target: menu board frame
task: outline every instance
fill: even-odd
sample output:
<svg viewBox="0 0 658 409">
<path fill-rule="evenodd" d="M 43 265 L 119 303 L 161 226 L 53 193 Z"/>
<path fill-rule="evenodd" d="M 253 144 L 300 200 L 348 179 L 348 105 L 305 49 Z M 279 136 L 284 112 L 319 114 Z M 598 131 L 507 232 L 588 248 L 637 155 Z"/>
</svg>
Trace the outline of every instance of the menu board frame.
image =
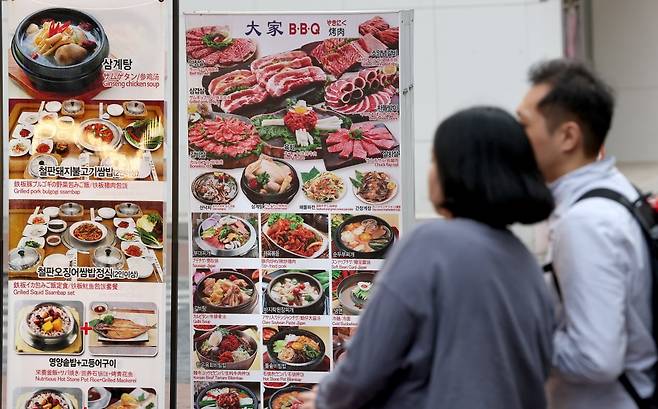
<svg viewBox="0 0 658 409">
<path fill-rule="evenodd" d="M 162 206 L 159 211 L 164 220 L 162 241 L 166 241 L 162 250 L 162 258 L 158 257 L 158 262 L 154 264 L 154 272 L 152 276 L 160 279 L 162 291 L 160 301 L 153 304 L 133 302 L 128 305 L 125 304 L 126 301 L 116 301 L 108 300 L 112 297 L 107 297 L 108 301 L 105 306 L 112 310 L 116 307 L 118 312 L 123 307 L 128 307 L 132 310 L 123 309 L 125 314 L 130 314 L 124 311 L 139 311 L 139 315 L 146 311 L 151 311 L 155 312 L 155 318 L 158 331 L 164 331 L 159 333 L 154 337 L 149 333 L 149 343 L 155 342 L 156 346 L 154 350 L 157 351 L 158 359 L 162 366 L 162 372 L 158 371 L 158 376 L 162 376 L 160 381 L 153 382 L 158 385 L 154 388 L 146 387 L 141 392 L 147 391 L 141 395 L 148 399 L 158 398 L 154 407 L 170 407 L 169 397 L 175 396 L 175 386 L 171 394 L 165 388 L 165 379 L 168 379 L 172 385 L 176 385 L 176 371 L 170 371 L 167 364 L 171 361 L 175 361 L 175 355 L 170 355 L 170 351 L 167 344 L 169 340 L 176 340 L 177 334 L 176 328 L 177 324 L 176 318 L 167 313 L 166 304 L 167 299 L 177 300 L 177 296 L 175 292 L 175 283 L 177 283 L 177 269 L 171 267 L 176 259 L 172 254 L 176 249 L 176 244 L 175 240 L 170 240 L 178 230 L 176 225 L 178 221 L 177 214 L 171 213 L 172 209 L 176 210 L 178 203 L 178 198 L 176 195 L 176 190 L 171 190 L 174 185 L 174 180 L 178 180 L 176 164 L 176 159 L 177 152 L 171 147 L 176 145 L 169 140 L 161 144 L 162 148 L 157 154 L 163 157 L 161 163 L 156 171 L 152 166 L 152 180 L 157 181 L 159 176 L 161 182 L 164 181 L 162 190 L 150 189 L 151 194 L 156 194 L 155 201 L 150 201 L 147 203 L 161 203 Z M 11 116 L 7 115 L 11 106 L 8 101 L 14 94 L 8 92 L 9 75 L 11 74 L 7 55 L 11 41 L 9 37 L 7 19 L 11 17 L 9 10 L 13 2 L 19 3 L 19 1 L 13 0 L 10 1 L 2 1 L 0 9 L 0 18 L 2 21 L 2 30 L 0 33 L 0 45 L 3 55 L 1 59 L 2 65 L 0 72 L 2 76 L 2 86 L 0 90 L 0 97 L 2 97 L 2 110 L 0 113 L 0 123 L 2 123 L 3 138 L 0 141 L 0 150 L 3 155 L 0 164 L 0 168 L 3 179 L 3 185 L 0 194 L 0 202 L 3 213 L 3 217 L 0 221 L 0 230 L 3 234 L 0 238 L 2 253 L 3 251 L 2 262 L 3 271 L 2 286 L 3 293 L 9 289 L 8 274 L 9 268 L 8 257 L 7 257 L 10 247 L 10 243 L 8 238 L 11 233 L 10 224 L 4 221 L 11 220 L 12 215 L 9 214 L 11 210 L 9 189 L 10 187 L 10 168 L 8 158 L 8 146 L 7 142 L 10 129 L 9 121 Z M 152 0 L 152 2 L 147 2 L 153 6 L 157 5 L 159 6 L 156 18 L 162 17 L 161 24 L 163 36 L 161 42 L 164 47 L 161 55 L 166 55 L 167 58 L 163 58 L 160 66 L 162 70 L 159 81 L 159 85 L 153 85 L 161 90 L 161 103 L 158 107 L 149 105 L 153 94 L 144 95 L 143 99 L 146 103 L 147 112 L 151 112 L 151 109 L 156 109 L 160 118 L 165 118 L 164 123 L 165 133 L 167 138 L 171 135 L 175 135 L 175 130 L 177 110 L 176 102 L 171 100 L 172 93 L 177 92 L 177 87 L 176 70 L 172 70 L 173 66 L 172 61 L 176 61 L 175 53 L 171 54 L 167 51 L 172 44 L 176 43 L 173 36 L 175 27 L 178 21 L 178 0 Z M 4 387 L 0 392 L 0 401 L 3 407 L 7 406 L 12 399 L 16 401 L 15 392 L 9 388 L 5 391 Z M 139 392 L 139 385 L 134 385 L 138 388 L 126 388 L 126 390 L 120 390 L 117 388 L 108 387 L 112 395 L 112 401 L 123 393 L 127 394 L 131 393 L 136 394 Z M 88 300 L 81 309 L 76 305 L 68 306 L 67 302 L 63 300 L 63 304 L 67 307 L 67 311 L 77 311 L 84 309 L 85 317 L 94 318 L 89 314 L 94 312 L 85 310 L 94 304 Z M 0 338 L 0 347 L 2 351 L 3 362 L 13 351 L 8 349 L 13 343 L 11 338 L 3 346 L 3 340 Z M 87 395 L 87 388 L 81 388 L 81 396 L 74 396 L 77 400 L 77 407 L 82 408 L 83 402 L 88 401 L 83 395 Z M 68 1 L 57 1 L 51 7 L 64 7 L 77 8 L 72 4 L 70 6 Z M 168 211 L 173 223 L 171 231 L 166 225 L 166 215 Z M 81 99 L 85 102 L 97 100 L 90 94 Z M 108 114 L 112 116 L 111 120 L 114 121 L 115 114 L 111 114 L 108 108 L 109 102 L 106 102 L 104 107 Z M 167 327 L 171 328 L 171 339 L 168 338 L 163 334 Z M 92 342 L 83 341 L 85 351 L 92 347 Z M 173 295 L 166 292 L 166 287 L 171 284 L 174 290 Z M 107 196 L 104 198 L 99 198 L 107 202 L 111 202 L 111 198 Z M 0 362 L 0 370 L 5 370 L 9 369 Z M 90 197 L 79 199 L 78 201 L 83 204 Z M 32 393 L 35 387 L 26 388 L 26 392 Z M 3 338 L 8 332 L 6 325 L 3 329 Z M 135 369 L 137 365 L 130 364 L 128 370 Z M 134 322 L 141 325 L 142 321 L 137 317 Z M 103 345 L 102 342 L 94 341 L 102 347 L 107 347 L 107 344 Z M 130 121 L 124 121 L 121 127 L 125 127 Z M 133 100 L 139 99 L 139 95 L 134 98 L 135 92 L 132 92 Z M 17 200 L 24 201 L 28 195 Z M 123 251 L 120 247 L 118 241 L 116 248 Z M 24 88 L 26 84 L 20 84 L 19 88 Z M 104 83 L 103 87 L 113 87 Z M 85 206 L 85 214 L 90 209 Z M 99 111 L 103 108 L 102 105 L 98 107 Z M 43 386 L 43 382 L 36 382 L 40 385 Z M 130 384 L 124 381 L 123 386 Z M 93 102 L 87 106 L 93 107 Z M 8 298 L 3 296 L 3 302 Z M 111 59 L 116 55 L 110 54 Z M 123 104 L 124 112 L 127 107 Z M 144 206 L 144 210 L 147 210 L 148 206 Z M 46 3 L 43 8 L 49 7 Z M 117 101 L 116 106 L 122 103 Z M 121 296 L 125 299 L 126 293 Z M 137 394 L 136 398 L 142 399 Z M 114 177 L 122 177 L 115 174 Z M 91 203 L 92 206 L 99 203 Z M 175 408 L 175 400 L 172 404 Z M 128 144 L 132 141 L 126 140 Z M 150 324 L 148 320 L 144 323 Z M 117 94 L 112 94 L 115 98 Z M 5 313 L 3 304 L 3 314 Z M 136 375 L 138 380 L 140 375 Z M 74 0 L 70 3 L 76 3 Z M 129 88 L 130 84 L 125 86 Z M 144 356 L 150 355 L 145 353 Z M 81 2 L 77 2 L 79 6 Z M 168 170 L 166 166 L 170 166 Z M 94 179 L 96 175 L 91 177 Z M 136 216 L 134 220 L 138 220 Z"/>
<path fill-rule="evenodd" d="M 188 236 L 190 243 L 189 252 L 190 266 L 190 332 L 193 338 L 190 347 L 191 387 L 190 407 L 194 407 L 194 400 L 202 395 L 204 389 L 199 391 L 194 385 L 212 387 L 216 381 L 242 384 L 245 395 L 254 396 L 259 400 L 261 407 L 265 407 L 268 400 L 276 390 L 265 386 L 268 381 L 285 384 L 284 389 L 295 385 L 302 388 L 307 388 L 321 380 L 323 373 L 314 371 L 324 371 L 324 362 L 315 369 L 310 368 L 297 371 L 292 368 L 265 368 L 266 364 L 271 366 L 271 352 L 263 341 L 266 330 L 273 329 L 283 336 L 288 332 L 280 326 L 292 326 L 307 332 L 292 333 L 296 335 L 304 334 L 311 338 L 319 337 L 327 347 L 327 355 L 329 350 L 338 351 L 331 346 L 332 329 L 337 330 L 341 322 L 349 322 L 352 329 L 355 321 L 353 317 L 341 317 L 345 320 L 331 321 L 333 314 L 326 309 L 322 312 L 311 309 L 305 312 L 306 316 L 294 315 L 286 318 L 285 311 L 272 308 L 272 301 L 267 289 L 261 294 L 260 281 L 256 282 L 259 296 L 256 305 L 246 307 L 256 312 L 248 313 L 241 318 L 235 313 L 223 313 L 200 302 L 194 290 L 210 279 L 218 281 L 250 278 L 255 280 L 257 276 L 261 279 L 280 268 L 289 268 L 306 270 L 297 278 L 303 280 L 317 273 L 314 277 L 321 277 L 324 269 L 322 261 L 324 255 L 312 255 L 318 259 L 303 260 L 297 259 L 289 253 L 285 255 L 289 261 L 294 262 L 295 267 L 277 265 L 278 260 L 267 261 L 267 252 L 261 252 L 255 256 L 250 253 L 232 256 L 213 254 L 212 246 L 205 245 L 200 238 L 203 230 L 210 226 L 209 221 L 219 213 L 232 217 L 241 223 L 250 224 L 255 213 L 259 215 L 256 231 L 262 231 L 269 222 L 261 207 L 255 204 L 250 208 L 245 207 L 244 197 L 236 199 L 232 196 L 227 200 L 239 203 L 225 208 L 208 205 L 199 207 L 199 202 L 204 203 L 198 195 L 190 198 Z M 399 50 L 399 70 L 400 74 L 399 85 L 399 131 L 396 135 L 403 135 L 405 139 L 400 154 L 401 172 L 397 176 L 401 190 L 399 194 L 401 209 L 399 213 L 403 231 L 407 232 L 413 225 L 415 220 L 414 197 L 414 172 L 413 159 L 414 155 L 413 132 L 413 10 L 382 11 L 365 10 L 361 11 L 323 11 L 301 12 L 274 11 L 268 12 L 223 12 L 205 11 L 183 12 L 185 22 L 181 28 L 183 35 L 198 26 L 217 26 L 228 25 L 232 17 L 251 18 L 262 25 L 265 21 L 262 17 L 267 16 L 271 20 L 284 20 L 284 32 L 287 28 L 287 21 L 278 17 L 295 17 L 302 21 L 306 18 L 313 21 L 311 17 L 343 16 L 348 18 L 365 14 L 370 17 L 380 14 L 389 17 L 394 13 L 399 16 L 400 43 Z M 231 370 L 231 364 L 216 364 L 199 353 L 202 344 L 217 332 L 223 333 L 225 337 L 230 337 L 234 330 L 240 332 L 234 333 L 243 339 L 255 339 L 258 346 L 255 360 L 245 369 Z M 291 210 L 288 206 L 262 205 L 271 213 L 282 212 L 292 212 L 304 217 L 304 223 L 311 223 L 306 214 L 299 213 L 302 208 L 299 204 L 299 198 L 305 195 L 300 188 L 297 198 L 291 199 L 295 204 Z M 289 157 L 277 156 L 281 152 L 273 154 L 275 158 L 283 158 L 283 161 L 294 162 L 298 174 L 303 185 L 306 177 L 313 177 L 315 166 L 306 166 Z M 238 174 L 229 169 L 228 171 L 220 165 L 215 167 L 216 172 L 231 174 L 239 186 L 239 195 L 245 195 L 248 188 L 243 184 Z M 190 180 L 181 179 L 181 186 L 190 186 L 195 181 L 204 180 L 199 171 L 192 170 L 188 176 Z M 261 257 L 265 262 L 260 265 L 260 272 L 253 270 L 254 264 L 239 257 Z M 265 244 L 270 245 L 268 235 L 262 234 L 256 241 L 256 248 L 263 249 Z M 279 49 L 266 51 L 260 50 L 255 59 L 283 51 L 280 46 Z M 198 84 L 181 85 L 181 96 L 190 95 L 190 89 Z M 236 272 L 232 277 L 221 272 L 221 267 L 226 267 Z M 332 242 L 330 254 L 334 262 L 341 256 L 334 252 Z M 231 24 L 231 34 L 235 37 L 244 37 L 245 32 L 234 34 L 235 26 Z M 207 20 L 197 20 L 191 23 L 188 19 L 196 16 L 207 16 Z M 183 43 L 180 50 L 182 60 L 186 60 L 186 49 Z M 324 114 L 320 105 L 314 107 L 321 120 Z M 247 199 L 252 203 L 259 203 L 253 195 Z M 185 156 L 187 139 L 184 137 L 185 143 L 181 150 Z M 271 308 L 273 315 L 266 314 L 264 310 Z M 205 317 L 201 319 L 195 318 L 196 312 Z M 258 373 L 270 373 L 258 379 Z M 248 63 L 243 69 L 240 64 L 238 69 L 249 70 Z M 332 165 L 325 160 L 326 170 Z M 223 109 L 218 111 L 214 105 L 212 111 L 221 113 Z M 202 87 L 209 87 L 205 78 Z M 213 261 L 213 257 L 219 257 L 219 263 Z M 255 113 L 243 114 L 249 118 Z M 191 192 L 180 191 L 181 196 Z M 309 323 L 318 322 L 316 328 Z M 187 156 L 181 163 L 189 162 Z M 217 370 L 226 372 L 219 376 Z M 330 296 L 327 305 L 333 303 Z M 363 206 L 363 211 L 367 211 L 368 206 Z M 290 199 L 282 198 L 286 204 Z M 341 334 L 333 332 L 334 337 Z M 350 265 L 349 258 L 345 264 Z M 193 32 L 191 37 L 198 35 Z M 187 84 L 184 79 L 181 84 Z M 323 173 L 323 167 L 318 171 Z M 207 172 L 206 168 L 200 172 Z M 206 274 L 204 278 L 199 274 Z M 325 334 L 324 329 L 330 332 Z M 229 68 L 226 73 L 231 73 Z M 181 116 L 181 121 L 186 120 Z M 184 169 L 181 174 L 186 174 Z M 317 215 L 317 211 L 311 211 Z M 333 307 L 328 306 L 329 311 Z M 333 362 L 334 358 L 328 359 Z M 322 41 L 325 37 L 318 39 Z M 337 199 L 342 200 L 343 196 Z M 196 261 L 192 262 L 193 257 Z"/>
</svg>

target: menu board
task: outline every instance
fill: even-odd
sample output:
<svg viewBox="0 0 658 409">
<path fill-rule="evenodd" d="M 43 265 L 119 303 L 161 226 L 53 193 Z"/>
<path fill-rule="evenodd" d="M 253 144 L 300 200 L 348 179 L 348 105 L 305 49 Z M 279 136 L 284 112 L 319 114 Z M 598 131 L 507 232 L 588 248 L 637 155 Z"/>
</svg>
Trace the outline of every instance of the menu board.
<svg viewBox="0 0 658 409">
<path fill-rule="evenodd" d="M 187 61 L 187 144 L 189 181 L 191 209 L 189 216 L 190 257 L 192 406 L 196 408 L 293 408 L 296 395 L 318 383 L 337 364 L 357 326 L 387 252 L 399 240 L 402 230 L 405 165 L 412 135 L 404 132 L 404 109 L 408 106 L 402 79 L 409 75 L 403 56 L 409 41 L 401 41 L 403 13 L 317 14 L 229 14 L 197 13 L 185 15 L 185 54 Z"/>
<path fill-rule="evenodd" d="M 14 409 L 113 409 L 128 408 L 151 409 L 165 408 L 166 323 L 165 284 L 167 277 L 165 254 L 167 209 L 165 67 L 167 4 L 159 0 L 96 2 L 77 0 L 23 0 L 3 3 L 8 23 L 3 29 L 7 66 L 5 82 L 8 100 L 4 126 L 4 159 L 7 165 L 8 221 L 8 321 L 3 328 L 7 335 L 7 407 Z"/>
</svg>

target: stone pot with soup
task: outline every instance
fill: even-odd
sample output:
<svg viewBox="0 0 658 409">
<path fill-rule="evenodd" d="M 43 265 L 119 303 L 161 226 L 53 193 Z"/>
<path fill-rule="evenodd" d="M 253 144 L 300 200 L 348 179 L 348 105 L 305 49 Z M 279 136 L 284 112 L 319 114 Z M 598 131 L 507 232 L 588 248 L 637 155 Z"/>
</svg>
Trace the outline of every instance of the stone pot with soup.
<svg viewBox="0 0 658 409">
<path fill-rule="evenodd" d="M 354 254 L 356 258 L 382 258 L 393 244 L 395 237 L 392 227 L 385 221 L 378 217 L 370 215 L 359 215 L 350 218 L 341 223 L 336 230 L 335 241 L 340 250 Z"/>
<path fill-rule="evenodd" d="M 311 391 L 310 389 L 299 387 L 294 386 L 292 387 L 288 387 L 277 391 L 270 397 L 269 404 L 269 409 L 290 409 L 297 408 L 301 407 L 302 402 L 299 398 L 300 394 Z"/>
<path fill-rule="evenodd" d="M 292 314 L 323 314 L 325 309 L 325 298 L 323 292 L 321 283 L 315 278 L 310 275 L 300 272 L 291 272 L 276 276 L 268 285 L 266 292 L 266 300 L 269 307 L 279 308 Z"/>
<path fill-rule="evenodd" d="M 97 80 L 101 74 L 103 61 L 109 54 L 109 42 L 104 30 L 98 21 L 89 14 L 76 10 L 64 8 L 50 8 L 38 11 L 26 17 L 18 26 L 12 39 L 11 52 L 17 64 L 24 72 L 36 88 L 44 91 L 73 92 L 81 91 Z"/>
<path fill-rule="evenodd" d="M 219 327 L 214 330 L 206 333 L 195 340 L 195 350 L 199 359 L 201 366 L 206 369 L 237 370 L 248 370 L 254 362 L 257 354 L 258 348 L 256 341 L 244 331 L 232 330 L 225 328 Z"/>
<path fill-rule="evenodd" d="M 195 301 L 195 312 L 218 313 L 247 313 L 251 311 L 257 302 L 258 296 L 254 282 L 244 274 L 232 271 L 221 271 L 207 275 L 197 285 L 194 293 Z"/>
<path fill-rule="evenodd" d="M 195 404 L 195 409 L 259 409 L 259 400 L 257 395 L 249 389 L 237 383 L 217 382 L 219 383 L 213 383 L 203 389 L 196 395 Z"/>
<path fill-rule="evenodd" d="M 301 329 L 288 329 L 279 332 L 272 337 L 267 344 L 267 349 L 271 362 L 277 365 L 281 365 L 288 370 L 302 371 L 306 371 L 314 369 L 321 363 L 324 358 L 326 350 L 324 341 L 317 335 L 309 331 Z"/>
</svg>

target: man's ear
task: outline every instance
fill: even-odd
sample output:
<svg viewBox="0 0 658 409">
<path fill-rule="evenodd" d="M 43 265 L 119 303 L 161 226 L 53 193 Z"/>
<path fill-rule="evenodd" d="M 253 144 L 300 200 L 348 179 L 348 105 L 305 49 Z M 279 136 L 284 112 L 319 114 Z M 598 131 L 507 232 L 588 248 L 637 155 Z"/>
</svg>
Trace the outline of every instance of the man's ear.
<svg viewBox="0 0 658 409">
<path fill-rule="evenodd" d="M 582 147 L 583 143 L 584 143 L 582 130 L 579 124 L 575 121 L 567 121 L 560 125 L 557 133 L 560 140 L 560 150 L 565 153 L 569 152 L 573 152 L 578 149 Z"/>
</svg>

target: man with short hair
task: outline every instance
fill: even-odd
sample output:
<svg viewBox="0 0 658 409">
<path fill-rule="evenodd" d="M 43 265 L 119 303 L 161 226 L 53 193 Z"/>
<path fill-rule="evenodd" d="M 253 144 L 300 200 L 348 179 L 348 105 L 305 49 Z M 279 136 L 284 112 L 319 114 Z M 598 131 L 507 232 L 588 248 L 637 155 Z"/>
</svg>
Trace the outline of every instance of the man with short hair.
<svg viewBox="0 0 658 409">
<path fill-rule="evenodd" d="M 614 104 L 612 93 L 608 86 L 582 64 L 566 60 L 553 60 L 537 64 L 530 72 L 531 87 L 518 108 L 518 116 L 529 137 L 540 168 L 555 197 L 556 207 L 549 220 L 550 242 L 549 254 L 562 302 L 558 327 L 554 336 L 553 372 L 548 384 L 549 405 L 551 409 L 634 409 L 638 407 L 618 378 L 624 374 L 641 397 L 650 397 L 654 390 L 654 367 L 656 352 L 652 335 L 651 288 L 652 278 L 647 246 L 639 225 L 625 208 L 611 199 L 591 198 L 579 201 L 584 194 L 596 188 L 607 188 L 622 194 L 632 202 L 638 198 L 638 193 L 627 179 L 616 169 L 614 159 L 597 160 L 610 127 Z"/>
</svg>

